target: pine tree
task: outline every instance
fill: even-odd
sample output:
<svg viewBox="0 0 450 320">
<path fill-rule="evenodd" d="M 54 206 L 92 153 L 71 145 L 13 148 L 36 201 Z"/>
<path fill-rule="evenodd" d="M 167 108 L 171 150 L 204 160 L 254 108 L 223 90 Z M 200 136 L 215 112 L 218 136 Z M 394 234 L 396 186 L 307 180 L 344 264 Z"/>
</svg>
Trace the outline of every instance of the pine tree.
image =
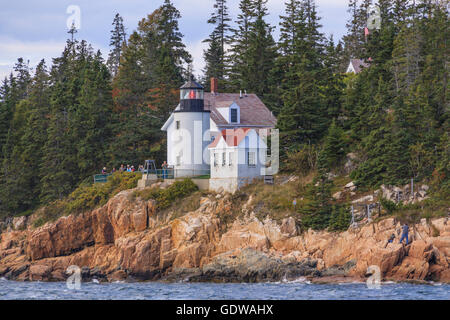
<svg viewBox="0 0 450 320">
<path fill-rule="evenodd" d="M 226 4 L 226 0 L 216 0 L 214 7 L 215 10 L 207 22 L 215 26 L 215 27 L 208 39 L 203 41 L 209 44 L 208 48 L 204 52 L 205 68 L 204 72 L 206 80 L 212 77 L 220 79 L 219 83 L 222 88 L 227 85 L 225 85 L 224 81 L 227 77 L 228 69 L 228 62 L 226 58 L 226 50 L 230 43 L 230 34 L 231 28 L 229 23 L 231 19 L 228 12 L 228 8 Z M 208 85 L 211 82 L 207 81 Z"/>
<path fill-rule="evenodd" d="M 254 3 L 253 0 L 241 0 L 239 6 L 240 12 L 235 23 L 238 26 L 232 30 L 232 37 L 233 41 L 231 47 L 229 58 L 230 64 L 230 84 L 233 91 L 245 90 L 243 80 L 248 77 L 248 71 L 249 49 L 251 36 L 250 33 L 255 17 Z"/>
<path fill-rule="evenodd" d="M 280 113 L 283 103 L 283 95 L 291 90 L 296 86 L 297 82 L 296 66 L 300 61 L 302 53 L 302 42 L 298 39 L 304 39 L 305 28 L 304 23 L 303 11 L 299 0 L 290 0 L 285 3 L 285 15 L 280 17 L 280 39 L 278 43 L 278 55 L 273 67 L 272 72 L 276 80 L 272 90 L 273 94 L 272 103 L 272 110 L 276 116 Z"/>
<path fill-rule="evenodd" d="M 346 153 L 347 146 L 346 143 L 346 139 L 344 135 L 344 131 L 337 125 L 334 119 L 331 125 L 328 130 L 328 134 L 324 138 L 323 148 L 320 153 L 319 158 L 319 167 L 323 168 L 328 171 L 335 168 L 339 167 Z"/>
<path fill-rule="evenodd" d="M 165 146 L 163 133 L 160 129 L 178 102 L 178 88 L 182 85 L 186 71 L 186 66 L 193 62 L 182 41 L 183 36 L 178 27 L 179 12 L 170 1 L 166 0 L 163 5 L 139 22 L 138 30 L 131 35 L 123 53 L 118 75 L 113 81 L 113 97 L 115 108 L 113 127 L 115 138 L 110 146 L 111 160 L 116 166 L 125 163 L 137 165 L 150 157 L 158 161 L 162 160 L 165 155 Z"/>
<path fill-rule="evenodd" d="M 256 0 L 254 1 L 256 19 L 251 25 L 249 36 L 250 36 L 249 44 L 247 52 L 247 67 L 245 75 L 241 78 L 242 84 L 242 88 L 250 92 L 257 94 L 270 108 L 270 102 L 266 99 L 276 84 L 276 80 L 271 73 L 276 57 L 276 47 L 275 42 L 272 36 L 273 27 L 264 20 L 268 13 L 266 6 L 267 0 Z"/>
<path fill-rule="evenodd" d="M 18 58 L 17 62 L 14 66 L 14 70 L 16 74 L 15 79 L 16 79 L 18 94 L 18 98 L 20 99 L 27 98 L 29 85 L 31 81 L 31 75 L 29 65 L 29 61 L 25 62 L 23 58 Z"/>
<path fill-rule="evenodd" d="M 4 157 L 3 149 L 6 142 L 8 131 L 9 131 L 10 123 L 14 109 L 15 104 L 15 100 L 13 98 L 13 94 L 15 84 L 15 80 L 11 74 L 10 79 L 6 78 L 4 79 L 0 88 L 0 150 L 0 159 L 1 161 Z"/>
<path fill-rule="evenodd" d="M 94 174 L 98 171 L 100 167 L 104 166 L 108 159 L 105 146 L 111 141 L 110 123 L 111 121 L 112 105 L 111 90 L 109 81 L 110 75 L 101 57 L 100 52 L 97 53 L 89 64 L 90 66 L 84 70 L 84 77 L 78 98 L 79 105 L 74 115 L 74 121 L 77 125 L 76 133 L 79 138 L 75 145 L 77 153 L 77 161 L 80 177 L 84 178 Z"/>
<path fill-rule="evenodd" d="M 112 24 L 113 26 L 113 30 L 111 30 L 111 34 L 110 45 L 112 48 L 109 54 L 107 63 L 110 73 L 114 76 L 117 74 L 120 63 L 120 59 L 122 52 L 123 46 L 126 45 L 126 35 L 125 28 L 123 24 L 123 18 L 117 13 Z"/>
<path fill-rule="evenodd" d="M 305 197 L 304 204 L 300 207 L 299 212 L 301 216 L 301 225 L 304 230 L 306 230 L 310 228 L 314 230 L 321 230 L 328 227 L 333 211 L 331 192 L 331 188 L 333 187 L 333 182 L 328 179 L 325 172 L 321 171 L 317 177 L 308 186 Z"/>
<path fill-rule="evenodd" d="M 303 143 L 311 143 L 318 142 L 325 133 L 330 121 L 328 118 L 328 107 L 325 102 L 322 94 L 327 83 L 322 78 L 324 75 L 324 65 L 322 60 L 324 51 L 324 39 L 319 30 L 320 26 L 314 2 L 310 0 L 306 0 L 302 2 L 302 8 L 303 12 L 302 17 L 303 21 L 299 23 L 301 27 L 299 35 L 296 40 L 300 57 L 299 61 L 292 66 L 292 73 L 294 76 L 291 82 L 294 86 L 286 90 L 283 96 L 284 104 L 280 112 L 278 119 L 278 126 L 282 135 L 281 144 L 284 152 L 297 149 Z"/>
<path fill-rule="evenodd" d="M 29 85 L 29 94 L 27 99 L 20 102 L 17 106 L 10 131 L 8 137 L 9 148 L 11 151 L 3 161 L 0 192 L 1 202 L 7 212 L 20 213 L 34 208 L 39 204 L 40 184 L 40 162 L 43 155 L 41 146 L 46 142 L 46 126 L 48 111 L 48 97 L 49 79 L 43 59 L 37 66 L 35 75 Z"/>
</svg>

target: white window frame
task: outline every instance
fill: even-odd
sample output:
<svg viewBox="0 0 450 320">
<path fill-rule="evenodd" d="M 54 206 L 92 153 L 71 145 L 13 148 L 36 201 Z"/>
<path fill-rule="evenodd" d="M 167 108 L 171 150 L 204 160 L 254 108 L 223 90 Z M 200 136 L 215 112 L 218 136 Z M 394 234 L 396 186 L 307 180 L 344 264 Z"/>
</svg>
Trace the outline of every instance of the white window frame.
<svg viewBox="0 0 450 320">
<path fill-rule="evenodd" d="M 224 150 L 222 153 L 222 167 L 226 165 L 226 153 Z"/>
<path fill-rule="evenodd" d="M 228 165 L 231 166 L 233 165 L 233 160 L 232 160 L 234 156 L 234 152 L 229 152 L 228 155 Z"/>
<path fill-rule="evenodd" d="M 175 124 L 176 130 L 179 130 L 180 129 L 180 125 L 181 125 L 179 120 L 177 120 Z"/>
<path fill-rule="evenodd" d="M 214 167 L 217 167 L 218 165 L 218 153 L 214 153 L 213 156 L 213 161 Z"/>
<path fill-rule="evenodd" d="M 256 152 L 250 151 L 248 151 L 247 154 L 247 161 L 248 167 L 256 167 Z M 249 156 L 253 155 L 252 156 L 252 157 Z"/>
</svg>

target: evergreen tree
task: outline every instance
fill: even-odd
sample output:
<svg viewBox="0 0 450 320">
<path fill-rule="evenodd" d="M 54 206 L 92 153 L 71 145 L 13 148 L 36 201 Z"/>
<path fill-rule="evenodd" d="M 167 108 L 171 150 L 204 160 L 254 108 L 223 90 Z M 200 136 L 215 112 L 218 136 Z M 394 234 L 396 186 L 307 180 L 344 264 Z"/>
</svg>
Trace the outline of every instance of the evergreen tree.
<svg viewBox="0 0 450 320">
<path fill-rule="evenodd" d="M 346 153 L 346 139 L 344 135 L 344 131 L 337 125 L 334 119 L 330 127 L 329 127 L 327 136 L 325 136 L 322 150 L 319 156 L 319 167 L 323 168 L 328 171 L 335 168 L 339 167 Z"/>
<path fill-rule="evenodd" d="M 123 18 L 117 13 L 112 24 L 113 26 L 113 30 L 111 30 L 111 34 L 110 45 L 112 48 L 109 54 L 107 64 L 110 72 L 114 77 L 117 73 L 118 69 L 120 65 L 120 59 L 122 52 L 123 46 L 126 45 L 126 35 L 125 28 L 123 24 Z"/>
<path fill-rule="evenodd" d="M 16 74 L 15 79 L 16 79 L 18 94 L 18 99 L 24 99 L 28 94 L 28 88 L 31 81 L 31 75 L 29 65 L 29 61 L 25 62 L 23 58 L 18 58 L 17 62 L 14 66 L 14 70 Z"/>
<path fill-rule="evenodd" d="M 308 0 L 302 1 L 302 8 L 303 12 L 302 17 L 303 21 L 298 25 L 302 26 L 300 33 L 296 40 L 300 53 L 300 60 L 292 66 L 292 70 L 294 77 L 291 81 L 294 85 L 293 87 L 288 89 L 283 95 L 284 104 L 280 112 L 278 119 L 278 126 L 280 129 L 282 137 L 281 144 L 284 152 L 297 149 L 301 143 L 318 142 L 324 134 L 329 123 L 327 106 L 322 95 L 327 82 L 323 80 L 324 72 L 323 56 L 324 50 L 324 41 L 323 36 L 319 30 L 320 26 L 314 1 Z"/>
<path fill-rule="evenodd" d="M 229 58 L 230 64 L 230 83 L 232 90 L 236 91 L 243 90 L 244 86 L 243 82 L 248 76 L 248 67 L 250 39 L 251 39 L 250 33 L 255 17 L 254 3 L 253 0 L 241 0 L 239 6 L 240 12 L 237 17 L 236 26 L 232 31 L 232 37 L 233 41 L 231 47 Z"/>
<path fill-rule="evenodd" d="M 138 164 L 149 158 L 153 158 L 160 162 L 165 156 L 165 142 L 164 134 L 160 129 L 177 104 L 179 98 L 177 89 L 183 84 L 186 67 L 192 60 L 182 41 L 183 35 L 179 32 L 178 21 L 180 14 L 170 1 L 166 0 L 162 6 L 139 22 L 138 30 L 131 35 L 123 53 L 118 75 L 113 81 L 113 97 L 115 108 L 113 125 L 114 141 L 110 146 L 111 160 L 116 166 L 122 163 Z"/>
<path fill-rule="evenodd" d="M 276 80 L 271 73 L 276 57 L 276 47 L 275 42 L 272 36 L 273 27 L 264 20 L 268 13 L 266 6 L 267 0 L 255 0 L 254 4 L 255 10 L 255 20 L 251 25 L 249 36 L 250 38 L 247 54 L 247 65 L 246 76 L 242 78 L 242 88 L 248 91 L 256 94 L 270 107 L 270 102 L 268 97 L 276 84 Z"/>
<path fill-rule="evenodd" d="M 35 75 L 29 85 L 29 94 L 27 99 L 20 102 L 15 110 L 11 128 L 8 135 L 7 148 L 11 150 L 3 161 L 0 194 L 3 211 L 15 213 L 20 213 L 33 208 L 39 204 L 39 195 L 41 191 L 40 178 L 40 162 L 43 155 L 41 146 L 46 142 L 46 126 L 48 111 L 49 95 L 49 79 L 43 59 L 37 66 Z"/>
<path fill-rule="evenodd" d="M 204 52 L 205 68 L 204 72 L 206 80 L 213 77 L 220 79 L 219 83 L 221 87 L 225 86 L 224 80 L 227 78 L 228 68 L 228 62 L 226 58 L 226 50 L 230 43 L 230 34 L 231 28 L 229 23 L 231 19 L 228 12 L 228 8 L 226 4 L 226 0 L 216 0 L 214 7 L 215 10 L 207 22 L 215 26 L 215 27 L 208 39 L 203 41 L 209 44 L 208 48 Z M 210 84 L 209 80 L 205 83 Z"/>
<path fill-rule="evenodd" d="M 299 209 L 299 212 L 301 216 L 301 227 L 306 230 L 310 228 L 314 230 L 321 230 L 328 227 L 333 210 L 331 191 L 333 185 L 332 181 L 328 179 L 324 171 L 322 171 L 307 188 L 304 203 Z"/>
</svg>

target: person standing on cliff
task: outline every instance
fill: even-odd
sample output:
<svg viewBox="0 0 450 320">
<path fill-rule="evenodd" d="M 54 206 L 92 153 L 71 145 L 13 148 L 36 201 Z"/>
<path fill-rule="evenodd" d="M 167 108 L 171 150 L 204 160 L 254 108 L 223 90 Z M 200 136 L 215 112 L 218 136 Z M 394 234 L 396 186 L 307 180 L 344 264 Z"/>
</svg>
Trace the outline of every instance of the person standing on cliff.
<svg viewBox="0 0 450 320">
<path fill-rule="evenodd" d="M 407 224 L 408 223 L 405 223 L 402 228 L 402 235 L 400 239 L 400 242 L 401 244 L 404 238 L 406 241 L 406 245 L 408 245 L 408 234 L 409 228 Z"/>
</svg>

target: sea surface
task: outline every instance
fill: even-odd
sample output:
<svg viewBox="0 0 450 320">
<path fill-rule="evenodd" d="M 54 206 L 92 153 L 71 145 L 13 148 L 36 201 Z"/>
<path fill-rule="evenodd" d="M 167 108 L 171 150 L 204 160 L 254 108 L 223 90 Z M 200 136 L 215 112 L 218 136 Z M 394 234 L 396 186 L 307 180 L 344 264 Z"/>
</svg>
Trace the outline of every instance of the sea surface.
<svg viewBox="0 0 450 320">
<path fill-rule="evenodd" d="M 450 285 L 437 283 L 421 284 L 397 283 L 382 283 L 379 289 L 369 289 L 365 283 L 319 284 L 313 284 L 302 280 L 291 282 L 244 284 L 185 283 L 142 282 L 138 283 L 100 283 L 94 282 L 82 283 L 79 290 L 68 288 L 65 282 L 17 282 L 0 279 L 0 300 L 9 299 L 40 299 L 63 300 L 91 299 L 112 300 L 136 300 L 141 299 L 156 300 L 184 300 L 199 299 L 203 300 L 214 299 L 219 300 L 223 299 L 242 300 L 252 299 L 259 300 L 274 300 L 278 299 L 301 300 L 376 300 L 380 299 L 395 300 L 399 299 L 406 300 L 432 300 L 439 299 L 450 300 Z"/>
</svg>

